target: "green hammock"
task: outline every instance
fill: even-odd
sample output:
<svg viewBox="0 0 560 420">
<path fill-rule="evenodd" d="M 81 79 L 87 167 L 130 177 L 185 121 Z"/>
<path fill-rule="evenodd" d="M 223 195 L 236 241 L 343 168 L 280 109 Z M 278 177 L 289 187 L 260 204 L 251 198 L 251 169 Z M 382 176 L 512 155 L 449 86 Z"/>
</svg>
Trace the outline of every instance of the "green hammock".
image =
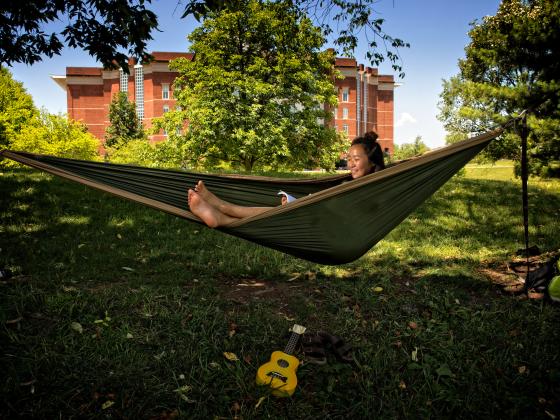
<svg viewBox="0 0 560 420">
<path fill-rule="evenodd" d="M 467 140 L 429 152 L 419 157 L 395 164 L 382 171 L 354 180 L 345 174 L 317 179 L 291 179 L 228 175 L 213 175 L 76 160 L 4 150 L 1 155 L 27 165 L 143 204 L 198 223 L 203 223 L 187 209 L 187 190 L 201 180 L 219 197 L 237 204 L 251 206 L 276 206 L 260 215 L 239 220 L 217 230 L 314 262 L 333 265 L 351 262 L 365 253 L 403 220 L 489 143 L 494 138 L 501 134 L 502 129 L 497 129 Z M 283 190 L 300 199 L 283 206 L 279 206 L 278 190 Z"/>
</svg>

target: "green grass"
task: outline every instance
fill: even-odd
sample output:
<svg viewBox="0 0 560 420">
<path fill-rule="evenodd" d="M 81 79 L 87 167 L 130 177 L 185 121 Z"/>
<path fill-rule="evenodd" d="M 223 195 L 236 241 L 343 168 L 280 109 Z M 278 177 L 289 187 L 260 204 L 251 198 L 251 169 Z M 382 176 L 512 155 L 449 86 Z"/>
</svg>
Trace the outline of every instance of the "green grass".
<svg viewBox="0 0 560 420">
<path fill-rule="evenodd" d="M 538 301 L 528 301 L 506 294 L 486 277 L 483 270 L 505 271 L 505 264 L 523 244 L 520 186 L 510 169 L 468 166 L 465 177 L 453 179 L 367 254 L 352 264 L 335 267 L 312 264 L 36 171 L 22 169 L 0 172 L 0 266 L 12 269 L 17 276 L 0 284 L 0 418 L 240 418 L 549 418 L 560 416 L 559 307 Z M 299 387 L 291 399 L 278 399 L 254 384 L 255 372 L 273 351 L 285 347 L 288 328 L 296 322 L 315 330 L 327 330 L 344 338 L 354 346 L 356 365 L 339 364 L 331 355 L 326 366 L 304 364 L 298 371 Z M 531 242 L 547 252 L 559 249 L 560 181 L 530 180 Z M 234 352 L 240 361 L 227 361 L 222 352 Z"/>
</svg>

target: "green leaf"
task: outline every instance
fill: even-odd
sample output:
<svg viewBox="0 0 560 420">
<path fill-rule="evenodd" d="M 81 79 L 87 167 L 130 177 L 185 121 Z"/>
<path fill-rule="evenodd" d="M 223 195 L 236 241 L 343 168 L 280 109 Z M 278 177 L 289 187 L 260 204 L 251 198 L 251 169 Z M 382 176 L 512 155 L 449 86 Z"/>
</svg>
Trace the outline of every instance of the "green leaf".
<svg viewBox="0 0 560 420">
<path fill-rule="evenodd" d="M 81 324 L 77 322 L 72 322 L 71 324 L 71 328 L 75 331 L 81 334 L 83 333 L 83 328 Z"/>
<path fill-rule="evenodd" d="M 449 377 L 453 376 L 453 374 L 447 364 L 442 364 L 436 371 L 437 375 L 440 376 L 445 376 Z"/>
</svg>

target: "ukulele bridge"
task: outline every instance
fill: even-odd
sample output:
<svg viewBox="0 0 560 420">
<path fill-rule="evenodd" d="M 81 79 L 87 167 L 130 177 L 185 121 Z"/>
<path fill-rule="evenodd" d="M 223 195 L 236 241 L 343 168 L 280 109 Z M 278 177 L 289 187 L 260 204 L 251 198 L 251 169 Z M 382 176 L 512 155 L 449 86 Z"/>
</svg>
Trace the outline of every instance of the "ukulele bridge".
<svg viewBox="0 0 560 420">
<path fill-rule="evenodd" d="M 267 373 L 267 376 L 278 379 L 285 383 L 287 382 L 288 378 L 275 371 L 272 371 Z"/>
</svg>

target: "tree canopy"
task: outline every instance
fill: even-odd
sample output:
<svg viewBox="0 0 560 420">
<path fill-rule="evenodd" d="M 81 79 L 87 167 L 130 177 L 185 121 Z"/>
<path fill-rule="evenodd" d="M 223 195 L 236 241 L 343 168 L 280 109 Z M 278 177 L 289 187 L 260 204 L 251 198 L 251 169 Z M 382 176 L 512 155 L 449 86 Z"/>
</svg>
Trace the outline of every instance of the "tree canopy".
<svg viewBox="0 0 560 420">
<path fill-rule="evenodd" d="M 146 50 L 148 41 L 152 38 L 152 32 L 158 28 L 157 15 L 146 6 L 152 0 L 75 0 L 71 1 L 49 0 L 28 0 L 24 1 L 5 1 L 0 3 L 0 64 L 10 65 L 17 62 L 31 64 L 41 60 L 42 55 L 48 56 L 59 55 L 64 45 L 76 48 L 82 48 L 108 68 L 121 67 L 128 70 L 128 55 L 133 56 L 145 62 L 149 61 L 150 55 Z M 364 34 L 368 45 L 366 56 L 372 64 L 379 65 L 386 57 L 392 64 L 393 68 L 404 76 L 398 51 L 409 44 L 384 32 L 382 19 L 374 8 L 379 0 L 276 0 L 276 2 L 291 5 L 292 9 L 309 16 L 322 28 L 324 35 L 336 34 L 334 40 L 344 54 L 350 55 L 354 53 L 360 32 Z M 187 0 L 183 3 L 177 0 L 177 4 L 184 4 L 183 18 L 192 14 L 200 21 L 222 10 L 235 10 L 237 3 L 220 0 Z M 53 24 L 63 21 L 67 22 L 60 31 L 54 30 Z"/>
<path fill-rule="evenodd" d="M 98 155 L 99 141 L 91 134 L 87 132 L 87 127 L 80 123 L 68 120 L 66 116 L 52 115 L 44 110 L 39 111 L 35 106 L 31 97 L 25 90 L 21 83 L 13 79 L 11 74 L 6 68 L 0 67 L 0 149 L 9 149 L 37 153 L 52 154 L 57 156 L 87 159 L 91 159 Z M 0 166 L 12 166 L 18 164 L 5 158 L 0 162 Z"/>
<path fill-rule="evenodd" d="M 58 115 L 50 114 L 43 109 L 27 124 L 22 127 L 21 129 L 11 140 L 10 148 L 14 150 L 21 150 L 32 153 L 45 154 L 76 159 L 91 160 L 98 158 L 99 140 L 88 131 L 86 126 L 82 123 L 70 120 L 64 115 Z M 6 159 L 6 164 L 10 166 L 15 163 Z"/>
<path fill-rule="evenodd" d="M 359 35 L 363 35 L 367 44 L 366 58 L 374 65 L 378 66 L 387 58 L 391 63 L 393 69 L 399 72 L 399 76 L 404 77 L 404 73 L 400 61 L 399 48 L 407 48 L 411 45 L 401 39 L 387 34 L 383 29 L 384 19 L 380 17 L 374 6 L 379 4 L 379 0 L 333 0 L 329 1 L 317 0 L 278 0 L 279 3 L 290 4 L 294 10 L 309 17 L 322 31 L 324 36 L 334 36 L 334 44 L 342 50 L 337 52 L 352 57 L 359 42 Z M 186 0 L 183 17 L 191 15 L 200 20 L 224 10 L 234 10 L 237 2 L 229 2 L 221 0 Z"/>
<path fill-rule="evenodd" d="M 340 151 L 345 146 L 336 131 L 326 123 L 333 113 L 328 108 L 336 105 L 334 58 L 332 52 L 323 50 L 324 39 L 319 29 L 287 3 L 270 3 L 253 0 L 237 2 L 238 10 L 223 10 L 208 17 L 201 26 L 190 35 L 195 60 L 179 59 L 171 65 L 179 74 L 175 82 L 174 96 L 182 110 L 166 113 L 164 126 L 172 139 L 178 136 L 184 120 L 190 121 L 182 149 L 192 166 L 211 167 L 222 161 L 229 162 L 246 170 L 267 167 L 277 168 L 281 166 L 287 168 L 321 167 L 332 169 Z"/>
<path fill-rule="evenodd" d="M 393 159 L 397 160 L 401 160 L 408 159 L 412 157 L 420 155 L 431 149 L 422 141 L 422 136 L 417 136 L 413 143 L 404 143 L 401 145 L 394 144 L 394 148 Z"/>
<path fill-rule="evenodd" d="M 494 125 L 502 123 L 528 109 L 529 145 L 533 172 L 543 175 L 554 175 L 560 154 L 560 82 L 557 77 L 560 72 L 560 3 L 556 0 L 503 0 L 495 16 L 487 16 L 479 23 L 475 21 L 469 33 L 471 40 L 465 49 L 466 57 L 459 62 L 460 74 L 444 82 L 441 97 L 439 119 L 443 121 L 449 134 L 448 141 L 452 142 L 465 138 L 468 134 L 483 131 Z M 514 127 L 487 148 L 487 156 L 493 160 L 504 157 L 519 160 L 520 151 L 518 134 Z"/>
<path fill-rule="evenodd" d="M 158 24 L 156 15 L 145 7 L 145 0 L 98 0 L 94 1 L 84 0 L 63 1 L 57 0 L 27 0 L 25 1 L 4 1 L 0 3 L 0 63 L 10 65 L 16 62 L 30 64 L 40 61 L 43 54 L 49 57 L 60 54 L 64 45 L 85 50 L 108 68 L 120 67 L 128 69 L 128 59 L 129 55 L 146 60 L 150 57 L 146 50 L 148 41 L 152 39 L 151 34 Z M 63 19 L 67 22 L 60 33 L 54 30 L 53 24 Z"/>
<path fill-rule="evenodd" d="M 26 91 L 23 84 L 13 79 L 11 74 L 8 69 L 0 66 L 0 149 L 7 148 L 14 135 L 20 131 L 20 129 L 39 113 L 34 104 L 32 97 Z"/>
</svg>

